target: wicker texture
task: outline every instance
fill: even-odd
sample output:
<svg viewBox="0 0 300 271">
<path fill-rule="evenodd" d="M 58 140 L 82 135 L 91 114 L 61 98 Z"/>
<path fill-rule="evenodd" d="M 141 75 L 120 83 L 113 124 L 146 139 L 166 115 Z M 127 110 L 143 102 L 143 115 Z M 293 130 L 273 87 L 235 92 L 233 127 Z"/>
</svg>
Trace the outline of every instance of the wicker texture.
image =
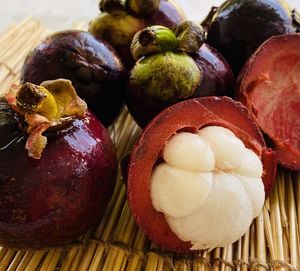
<svg viewBox="0 0 300 271">
<path fill-rule="evenodd" d="M 300 226 L 300 173 L 279 170 L 276 184 L 261 213 L 244 237 L 234 244 L 224 248 L 219 248 L 210 252 L 204 251 L 195 256 L 171 254 L 163 251 L 153 245 L 137 227 L 131 215 L 126 200 L 126 189 L 119 175 L 115 192 L 103 218 L 97 228 L 90 230 L 75 243 L 67 248 L 58 248 L 45 251 L 17 251 L 0 246 L 0 271 L 32 271 L 37 270 L 44 271 L 61 270 L 66 271 L 85 270 L 94 271 L 98 270 L 113 271 L 133 271 L 137 270 L 156 271 L 182 270 L 191 271 L 202 271 L 211 270 L 216 271 L 245 270 L 300 270 L 300 242 L 299 238 Z M 19 24 L 12 26 L 0 34 L 0 95 L 4 93 L 12 84 L 18 81 L 20 69 L 27 53 L 43 38 L 51 32 L 43 29 L 37 21 L 28 18 Z M 125 109 L 119 118 L 109 131 L 117 147 L 117 152 L 119 159 L 130 150 L 140 131 Z M 73 28 L 83 28 L 85 25 L 78 25 Z"/>
</svg>

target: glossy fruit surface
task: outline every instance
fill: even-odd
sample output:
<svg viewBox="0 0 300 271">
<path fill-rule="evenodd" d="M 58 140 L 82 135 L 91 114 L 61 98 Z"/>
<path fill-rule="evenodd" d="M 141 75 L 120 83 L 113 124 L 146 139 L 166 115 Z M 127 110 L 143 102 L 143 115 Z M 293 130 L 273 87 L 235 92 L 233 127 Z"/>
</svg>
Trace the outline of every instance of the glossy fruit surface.
<svg viewBox="0 0 300 271">
<path fill-rule="evenodd" d="M 261 129 L 271 141 L 271 145 L 276 152 L 279 162 L 284 166 L 296 170 L 300 170 L 300 122 L 299 118 L 300 114 L 300 34 L 292 34 L 269 38 L 253 55 L 250 59 L 240 75 L 237 90 L 237 97 L 250 111 Z"/>
<path fill-rule="evenodd" d="M 206 97 L 204 98 L 192 99 L 174 105 L 168 108 L 155 117 L 145 129 L 136 143 L 133 149 L 129 163 L 127 186 L 127 192 L 129 204 L 133 214 L 138 224 L 152 241 L 156 244 L 166 249 L 174 251 L 186 252 L 190 251 L 191 243 L 181 241 L 171 230 L 165 218 L 163 213 L 158 212 L 154 209 L 150 195 L 150 180 L 154 166 L 159 162 L 166 143 L 173 135 L 179 132 L 184 131 L 195 133 L 200 129 L 207 126 L 220 126 L 230 129 L 238 138 L 242 140 L 246 147 L 254 151 L 260 158 L 263 164 L 263 180 L 266 193 L 270 191 L 275 178 L 276 170 L 276 160 L 273 152 L 266 147 L 263 137 L 258 127 L 255 122 L 251 117 L 245 107 L 229 98 L 223 97 Z"/>
<path fill-rule="evenodd" d="M 271 36 L 295 32 L 296 28 L 293 24 L 292 11 L 284 1 L 278 0 L 226 0 L 219 8 L 213 18 L 208 33 L 208 43 L 219 50 L 227 60 L 231 66 L 235 74 L 238 74 L 245 62 L 258 47 L 260 45 Z"/>
<path fill-rule="evenodd" d="M 46 80 L 65 78 L 71 80 L 79 96 L 86 101 L 91 111 L 94 112 L 105 126 L 109 126 L 119 114 L 124 103 L 125 87 L 125 77 L 126 73 L 121 60 L 113 49 L 104 42 L 98 40 L 89 33 L 84 31 L 71 30 L 56 33 L 42 41 L 28 56 L 23 67 L 21 77 L 21 82 L 29 82 L 39 84 Z"/>
<path fill-rule="evenodd" d="M 25 146 L 28 134 L 20 128 L 18 115 L 11 110 L 3 100 L 0 104 L 0 213 L 0 243 L 5 246 L 21 248 L 44 248 L 64 245 L 72 241 L 98 222 L 112 194 L 115 185 L 116 165 L 116 159 L 113 145 L 105 129 L 92 113 L 88 112 L 85 118 L 75 120 L 63 130 L 55 132 L 46 132 L 48 143 L 40 159 L 34 159 L 28 156 Z"/>
<path fill-rule="evenodd" d="M 232 96 L 233 92 L 234 78 L 230 67 L 222 55 L 216 50 L 207 44 L 203 44 L 197 53 L 194 53 L 190 55 L 192 63 L 188 64 L 189 67 L 196 64 L 201 74 L 201 78 L 193 88 L 190 94 L 182 95 L 178 93 L 182 90 L 175 82 L 175 80 L 170 78 L 179 78 L 184 74 L 183 70 L 179 68 L 178 61 L 169 61 L 169 57 L 165 56 L 166 60 L 160 66 L 161 71 L 155 68 L 154 66 L 150 69 L 148 74 L 149 80 L 156 80 L 157 74 L 159 74 L 163 77 L 157 82 L 158 86 L 154 89 L 158 94 L 153 97 L 153 91 L 149 91 L 147 88 L 147 84 L 137 84 L 135 78 L 135 70 L 139 70 L 139 61 L 131 72 L 130 83 L 127 92 L 127 104 L 130 112 L 139 126 L 143 127 L 162 110 L 175 103 L 187 99 L 206 96 Z M 167 88 L 173 89 L 173 95 L 166 99 L 162 96 Z M 157 55 L 153 55 L 152 59 L 157 59 Z M 184 75 L 184 79 L 185 81 L 188 75 Z M 147 61 L 146 57 L 141 63 Z M 185 61 L 182 57 L 181 61 Z M 154 64 L 153 60 L 150 64 Z M 174 68 L 170 68 L 173 64 Z M 170 86 L 174 84 L 174 88 Z"/>
</svg>

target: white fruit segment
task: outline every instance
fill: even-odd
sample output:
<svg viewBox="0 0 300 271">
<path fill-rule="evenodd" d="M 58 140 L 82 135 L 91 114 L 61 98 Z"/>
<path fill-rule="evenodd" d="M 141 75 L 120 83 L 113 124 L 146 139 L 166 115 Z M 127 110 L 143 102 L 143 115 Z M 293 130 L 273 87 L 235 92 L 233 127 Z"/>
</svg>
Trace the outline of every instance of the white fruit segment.
<svg viewBox="0 0 300 271">
<path fill-rule="evenodd" d="M 166 162 L 171 165 L 185 170 L 196 171 L 211 171 L 214 169 L 215 165 L 214 155 L 208 143 L 195 134 L 184 132 L 182 132 L 172 137 L 167 143 L 164 149 L 163 157 Z"/>
<path fill-rule="evenodd" d="M 234 133 L 225 128 L 216 126 L 209 126 L 202 129 L 196 134 L 182 132 L 175 135 L 167 142 L 163 154 L 164 162 L 154 168 L 150 181 L 152 202 L 155 209 L 165 214 L 166 219 L 173 232 L 183 241 L 190 241 L 192 245 L 191 250 L 208 249 L 225 246 L 236 241 L 247 231 L 252 221 L 260 212 L 264 203 L 265 195 L 262 179 L 262 164 L 258 156 L 251 150 L 246 148 L 241 140 L 236 137 Z"/>
<path fill-rule="evenodd" d="M 178 219 L 166 216 L 168 222 L 173 232 L 183 241 L 191 241 L 193 250 L 200 249 L 208 249 L 220 246 L 225 246 L 239 239 L 245 232 L 250 225 L 253 219 L 252 213 L 253 213 L 251 201 L 247 195 L 245 190 L 238 180 L 230 174 L 226 173 L 216 173 L 214 176 L 212 190 L 207 199 L 195 212 L 188 216 L 181 219 Z"/>
<path fill-rule="evenodd" d="M 191 213 L 197 209 L 207 197 L 211 189 L 213 181 L 213 174 L 210 172 L 195 172 L 187 171 L 171 166 L 166 163 L 162 163 L 155 168 L 151 178 L 152 187 L 151 192 L 152 202 L 155 209 L 173 217 L 182 217 Z"/>
<path fill-rule="evenodd" d="M 244 156 L 244 160 L 242 162 L 241 166 L 235 169 L 235 173 L 246 176 L 251 177 L 261 178 L 263 171 L 262 163 L 261 162 L 259 158 L 252 150 L 246 148 Z"/>
<path fill-rule="evenodd" d="M 201 138 L 209 143 L 212 150 L 215 156 L 216 164 L 216 168 L 225 170 L 232 169 L 236 168 L 240 166 L 244 158 L 246 148 L 241 140 L 235 136 L 233 132 L 228 129 L 222 127 L 214 126 L 209 126 L 199 130 L 198 134 Z"/>
</svg>

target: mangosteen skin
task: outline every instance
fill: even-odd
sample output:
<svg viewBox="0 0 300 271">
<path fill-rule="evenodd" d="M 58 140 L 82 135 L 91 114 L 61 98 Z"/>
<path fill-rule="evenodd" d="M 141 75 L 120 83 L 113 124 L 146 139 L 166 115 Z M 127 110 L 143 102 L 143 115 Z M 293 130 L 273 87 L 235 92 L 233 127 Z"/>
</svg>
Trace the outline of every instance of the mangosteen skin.
<svg viewBox="0 0 300 271">
<path fill-rule="evenodd" d="M 226 60 L 216 49 L 205 43 L 201 47 L 197 53 L 192 56 L 197 65 L 202 72 L 203 76 L 202 80 L 194 96 L 196 97 L 215 96 L 223 96 L 234 97 L 234 92 L 235 78 L 232 71 L 230 66 Z"/>
<path fill-rule="evenodd" d="M 71 80 L 79 96 L 86 101 L 90 109 L 101 121 L 106 127 L 110 125 L 119 114 L 124 103 L 125 95 L 125 89 L 126 71 L 119 56 L 113 48 L 106 43 L 96 38 L 86 31 L 70 30 L 56 33 L 43 41 L 27 56 L 21 72 L 21 83 L 29 82 L 40 85 L 43 81 L 63 78 Z"/>
<path fill-rule="evenodd" d="M 74 120 L 70 127 L 65 130 L 47 135 L 48 143 L 39 161 L 28 156 L 24 146 L 28 136 L 19 129 L 9 144 L 0 146 L 0 245 L 16 248 L 31 248 L 40 249 L 64 245 L 75 239 L 89 228 L 99 221 L 107 204 L 111 197 L 115 185 L 116 167 L 116 159 L 114 147 L 104 127 L 95 117 L 92 113 L 88 112 L 85 118 L 81 120 Z M 6 136 L 2 132 L 3 125 L 0 125 L 1 139 Z"/>
<path fill-rule="evenodd" d="M 229 65 L 225 59 L 218 51 L 207 44 L 204 43 L 201 47 L 198 52 L 190 55 L 193 59 L 200 70 L 202 74 L 202 78 L 193 95 L 188 98 L 189 99 L 210 96 L 232 96 L 234 87 L 235 79 Z M 169 106 L 186 99 L 179 98 L 175 100 L 168 101 L 161 99 L 149 97 L 143 89 L 136 88 L 129 84 L 128 85 L 126 100 L 129 111 L 139 126 L 143 128 L 159 113 Z"/>
<path fill-rule="evenodd" d="M 226 0 L 219 8 L 214 16 L 208 33 L 207 42 L 221 52 L 231 66 L 235 74 L 237 75 L 246 61 L 259 46 L 270 37 L 295 32 L 296 28 L 293 24 L 292 11 L 284 4 L 279 0 Z"/>
<path fill-rule="evenodd" d="M 159 1 L 161 2 L 158 10 L 149 16 L 145 17 L 145 22 L 147 26 L 157 25 L 161 25 L 169 28 L 174 27 L 183 22 L 186 18 L 183 12 L 173 1 L 167 0 L 163 0 Z"/>
</svg>

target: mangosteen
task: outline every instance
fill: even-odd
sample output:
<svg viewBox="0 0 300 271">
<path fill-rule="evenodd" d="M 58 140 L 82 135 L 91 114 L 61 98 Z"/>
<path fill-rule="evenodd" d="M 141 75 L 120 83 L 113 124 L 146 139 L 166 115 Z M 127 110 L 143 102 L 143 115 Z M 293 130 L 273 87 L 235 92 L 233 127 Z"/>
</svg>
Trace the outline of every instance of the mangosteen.
<svg viewBox="0 0 300 271">
<path fill-rule="evenodd" d="M 213 48 L 208 45 L 204 44 L 204 32 L 202 27 L 192 22 L 186 21 L 173 30 L 162 26 L 154 26 L 146 28 L 137 33 L 132 41 L 131 50 L 133 57 L 137 61 L 130 73 L 130 78 L 127 93 L 127 106 L 132 116 L 141 127 L 145 126 L 153 117 L 165 108 L 177 102 L 187 99 L 205 96 L 222 95 L 232 96 L 233 92 L 234 77 L 230 68 L 225 59 Z"/>
<path fill-rule="evenodd" d="M 126 63 L 128 67 L 131 67 L 133 63 L 130 52 L 130 44 L 135 33 L 148 26 L 155 25 L 163 25 L 167 27 L 173 27 L 185 20 L 185 16 L 180 8 L 171 0 L 105 0 L 101 0 L 99 6 L 101 12 L 97 18 L 90 22 L 89 32 L 103 40 L 105 40 L 115 48 L 120 54 Z"/>
<path fill-rule="evenodd" d="M 268 139 L 270 145 L 276 153 L 279 163 L 285 167 L 294 170 L 300 171 L 300 71 L 300 34 L 296 33 L 273 37 L 264 42 L 251 57 L 245 66 L 239 77 L 237 87 L 237 99 L 241 101 L 249 110 Z"/>
<path fill-rule="evenodd" d="M 87 108 L 85 102 L 78 97 L 70 81 L 61 79 L 53 81 L 47 81 L 38 86 L 30 83 L 26 83 L 20 86 L 14 86 L 0 103 L 0 241 L 1 245 L 17 248 L 34 248 L 39 249 L 68 244 L 74 240 L 99 221 L 112 195 L 115 184 L 116 170 L 116 158 L 114 146 L 104 127 Z"/>
<path fill-rule="evenodd" d="M 184 101 L 171 106 L 157 115 L 143 131 L 133 148 L 129 162 L 127 174 L 127 194 L 128 202 L 137 223 L 149 238 L 157 245 L 165 249 L 178 252 L 194 252 L 201 249 L 211 249 L 222 246 L 226 246 L 238 240 L 248 229 L 252 221 L 261 211 L 266 196 L 269 192 L 275 180 L 276 172 L 276 162 L 275 153 L 266 146 L 263 136 L 256 123 L 246 108 L 242 104 L 227 97 L 204 97 Z"/>
<path fill-rule="evenodd" d="M 56 33 L 48 37 L 37 46 L 27 57 L 23 66 L 21 74 L 21 83 L 30 82 L 35 84 L 39 84 L 46 80 L 51 80 L 61 78 L 65 78 L 71 80 L 79 96 L 86 101 L 90 109 L 101 121 L 105 126 L 109 126 L 113 122 L 120 112 L 124 103 L 125 95 L 125 88 L 126 72 L 121 60 L 115 50 L 105 42 L 97 39 L 87 31 L 71 30 Z"/>
<path fill-rule="evenodd" d="M 205 25 L 209 27 L 207 38 L 207 42 L 221 52 L 230 64 L 235 74 L 238 74 L 245 62 L 258 47 L 265 41 L 272 36 L 280 35 L 290 33 L 294 33 L 299 27 L 299 21 L 295 11 L 292 10 L 285 1 L 281 0 L 227 0 L 219 7 L 209 23 L 206 20 Z"/>
</svg>

